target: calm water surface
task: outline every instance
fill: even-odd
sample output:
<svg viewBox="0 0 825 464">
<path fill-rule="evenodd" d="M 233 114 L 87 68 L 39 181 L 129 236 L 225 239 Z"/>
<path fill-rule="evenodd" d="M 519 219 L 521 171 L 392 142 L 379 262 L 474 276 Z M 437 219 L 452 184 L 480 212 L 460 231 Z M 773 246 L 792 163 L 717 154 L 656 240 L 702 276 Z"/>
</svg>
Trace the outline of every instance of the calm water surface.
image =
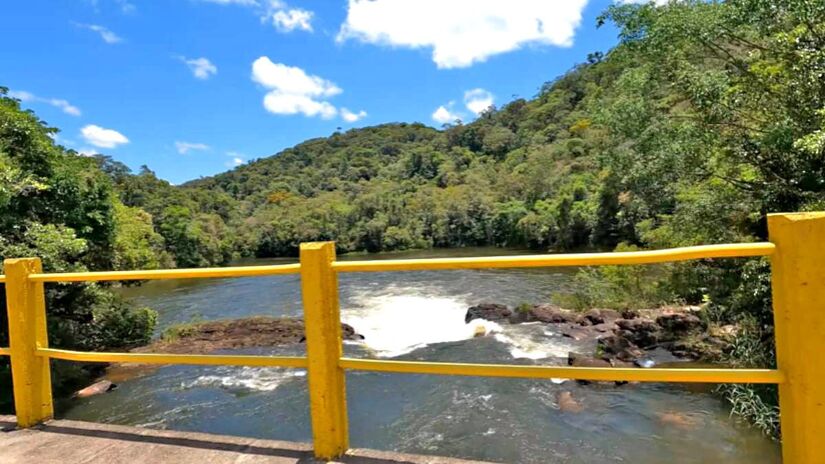
<svg viewBox="0 0 825 464">
<path fill-rule="evenodd" d="M 348 372 L 347 385 L 351 446 L 517 463 L 707 463 L 780 463 L 778 446 L 730 417 L 726 405 L 706 392 L 667 384 L 583 385 L 562 379 L 527 380 Z M 363 343 L 348 343 L 344 348 L 349 356 L 419 360 L 535 364 L 563 364 L 568 351 L 593 349 L 558 334 L 551 325 L 500 326 L 483 320 L 464 325 L 466 307 L 481 302 L 518 303 L 549 301 L 554 293 L 570 287 L 573 269 L 513 269 L 341 274 L 339 281 L 342 318 L 366 337 Z M 108 394 L 77 401 L 63 416 L 72 419 L 297 441 L 311 441 L 305 372 L 298 370 L 200 366 L 168 366 L 120 383 L 120 388 Z M 301 316 L 301 301 L 298 275 L 227 279 L 158 281 L 123 290 L 126 296 L 160 311 L 159 330 L 175 323 L 261 315 Z M 478 249 L 421 251 L 342 258 L 372 259 L 517 254 L 518 250 Z M 243 351 L 250 354 L 303 354 L 303 345 Z M 559 392 L 568 392 L 583 407 L 579 413 L 559 410 Z M 484 325 L 492 336 L 473 338 L 477 325 Z M 247 264 L 292 262 L 287 260 L 255 260 Z"/>
</svg>

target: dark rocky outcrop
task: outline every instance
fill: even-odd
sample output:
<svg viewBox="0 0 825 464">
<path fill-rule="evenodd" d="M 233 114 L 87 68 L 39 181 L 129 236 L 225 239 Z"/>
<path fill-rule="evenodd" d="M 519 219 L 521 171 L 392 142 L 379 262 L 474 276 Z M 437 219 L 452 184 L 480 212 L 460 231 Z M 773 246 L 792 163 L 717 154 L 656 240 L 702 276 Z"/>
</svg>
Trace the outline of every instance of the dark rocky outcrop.
<svg viewBox="0 0 825 464">
<path fill-rule="evenodd" d="M 596 367 L 600 368 L 609 367 L 633 367 L 632 363 L 607 357 L 598 357 L 585 355 L 573 352 L 569 352 L 567 362 L 569 366 L 578 367 Z"/>
<path fill-rule="evenodd" d="M 511 319 L 512 323 L 527 322 L 558 323 L 563 323 L 575 321 L 578 316 L 571 311 L 566 310 L 554 305 L 548 304 L 532 305 L 525 309 L 519 310 L 515 313 Z"/>
<path fill-rule="evenodd" d="M 656 318 L 656 323 L 665 331 L 674 336 L 683 335 L 689 333 L 701 331 L 705 329 L 705 325 L 701 319 L 696 315 L 684 313 L 672 313 L 668 314 L 664 314 Z"/>
<path fill-rule="evenodd" d="M 475 319 L 482 319 L 492 321 L 496 321 L 509 320 L 514 313 L 505 305 L 490 303 L 483 303 L 469 308 L 465 316 L 465 323 L 468 323 Z"/>
<path fill-rule="evenodd" d="M 296 318 L 250 317 L 250 318 L 211 321 L 174 326 L 167 330 L 160 339 L 147 346 L 135 349 L 134 352 L 198 353 L 207 353 L 218 350 L 276 346 L 304 342 L 304 320 Z M 355 329 L 347 324 L 342 323 L 342 337 L 346 340 L 363 340 L 363 336 L 356 333 Z"/>
<path fill-rule="evenodd" d="M 597 340 L 597 349 L 610 356 L 623 361 L 631 362 L 644 354 L 644 351 L 631 341 L 620 335 L 614 334 L 601 337 Z"/>
<path fill-rule="evenodd" d="M 538 322 L 559 325 L 555 332 L 577 341 L 595 340 L 597 350 L 605 362 L 622 362 L 631 364 L 644 358 L 646 351 L 660 347 L 668 350 L 676 356 L 696 359 L 719 360 L 724 347 L 730 343 L 732 328 L 708 328 L 702 319 L 693 313 L 695 307 L 679 308 L 672 307 L 648 310 L 633 310 L 591 309 L 583 313 L 576 313 L 551 304 L 530 305 L 525 303 L 514 309 L 501 304 L 484 303 L 468 308 L 464 322 L 481 319 L 499 322 L 505 321 L 511 324 Z"/>
<path fill-rule="evenodd" d="M 620 319 L 615 322 L 618 327 L 618 331 L 613 331 L 618 335 L 626 339 L 636 346 L 644 348 L 653 346 L 658 343 L 661 335 L 660 327 L 654 321 L 644 318 L 637 318 L 633 319 Z"/>
</svg>

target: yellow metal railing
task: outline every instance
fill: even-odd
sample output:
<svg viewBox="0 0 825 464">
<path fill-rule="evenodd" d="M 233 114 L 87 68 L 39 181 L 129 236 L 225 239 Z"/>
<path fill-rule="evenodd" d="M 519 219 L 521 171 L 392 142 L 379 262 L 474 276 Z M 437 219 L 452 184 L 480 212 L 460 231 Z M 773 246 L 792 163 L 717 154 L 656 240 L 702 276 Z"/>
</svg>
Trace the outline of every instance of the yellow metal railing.
<svg viewBox="0 0 825 464">
<path fill-rule="evenodd" d="M 301 244 L 299 264 L 199 269 L 70 273 L 43 273 L 38 258 L 6 259 L 5 274 L 0 279 L 6 285 L 10 348 L 0 348 L 0 355 L 11 355 L 16 415 L 19 427 L 29 427 L 53 416 L 49 359 L 92 362 L 123 362 L 157 364 L 220 365 L 307 368 L 314 449 L 318 458 L 333 458 L 344 453 L 349 447 L 344 371 L 348 369 L 400 373 L 529 378 L 559 378 L 656 382 L 756 383 L 779 384 L 784 462 L 790 464 L 825 462 L 825 448 L 817 445 L 825 429 L 825 357 L 817 356 L 825 329 L 825 212 L 769 215 L 770 242 L 699 246 L 651 251 L 464 258 L 336 262 L 334 242 Z M 528 267 L 647 264 L 700 259 L 771 256 L 773 298 L 778 369 L 664 369 L 600 368 L 425 362 L 343 358 L 337 275 L 342 272 L 370 272 Z M 307 345 L 307 357 L 114 353 L 84 352 L 48 348 L 43 282 L 105 281 L 256 276 L 300 273 Z"/>
</svg>

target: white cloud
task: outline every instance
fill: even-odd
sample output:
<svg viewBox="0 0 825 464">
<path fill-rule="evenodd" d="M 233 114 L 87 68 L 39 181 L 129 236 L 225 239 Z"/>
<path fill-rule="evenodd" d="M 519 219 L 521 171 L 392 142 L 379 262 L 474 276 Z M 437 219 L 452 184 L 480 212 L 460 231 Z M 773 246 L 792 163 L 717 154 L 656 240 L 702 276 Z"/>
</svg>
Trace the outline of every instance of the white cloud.
<svg viewBox="0 0 825 464">
<path fill-rule="evenodd" d="M 122 42 L 123 39 L 112 31 L 105 27 L 100 25 L 90 24 L 75 23 L 76 26 L 82 28 L 90 30 L 95 32 L 99 34 L 102 40 L 109 44 L 113 44 L 117 43 Z"/>
<path fill-rule="evenodd" d="M 210 148 L 208 145 L 201 143 L 195 143 L 179 141 L 175 141 L 175 147 L 179 154 L 186 154 L 190 151 L 195 150 L 207 150 Z"/>
<path fill-rule="evenodd" d="M 245 157 L 246 156 L 234 151 L 229 151 L 225 154 L 232 158 L 224 164 L 228 167 L 236 167 L 241 165 L 246 162 Z"/>
<path fill-rule="evenodd" d="M 79 108 L 71 104 L 65 99 L 39 97 L 27 91 L 9 91 L 9 97 L 16 98 L 24 102 L 35 102 L 46 103 L 60 109 L 65 113 L 74 116 L 80 116 L 81 112 Z"/>
<path fill-rule="evenodd" d="M 356 122 L 362 119 L 367 116 L 366 111 L 362 110 L 357 113 L 352 112 L 346 108 L 342 107 L 340 110 L 340 114 L 342 118 L 347 122 L 352 123 Z"/>
<path fill-rule="evenodd" d="M 263 102 L 265 108 L 272 113 L 285 115 L 302 114 L 309 117 L 318 116 L 327 119 L 335 117 L 338 111 L 334 106 L 325 100 L 342 92 L 340 88 L 332 82 L 317 76 L 307 74 L 303 69 L 273 62 L 265 55 L 252 62 L 252 79 L 268 89 Z"/>
<path fill-rule="evenodd" d="M 211 76 L 217 74 L 217 67 L 208 59 L 203 57 L 199 58 L 190 59 L 183 56 L 178 56 L 177 58 L 187 65 L 197 79 L 205 80 Z"/>
<path fill-rule="evenodd" d="M 200 0 L 203 2 L 224 5 L 238 5 L 248 7 L 252 7 L 260 17 L 262 22 L 269 22 L 280 32 L 288 33 L 296 30 L 300 30 L 308 32 L 313 32 L 313 28 L 311 22 L 314 15 L 313 11 L 300 8 L 290 8 L 285 1 L 281 0 Z"/>
<path fill-rule="evenodd" d="M 311 20 L 313 16 L 313 12 L 301 9 L 293 9 L 285 10 L 278 10 L 271 14 L 272 22 L 276 29 L 282 32 L 290 32 L 298 29 L 309 32 L 313 31 Z"/>
<path fill-rule="evenodd" d="M 465 92 L 464 97 L 464 101 L 467 108 L 468 109 L 477 115 L 484 111 L 493 105 L 494 98 L 493 94 L 488 91 L 481 88 L 475 88 Z"/>
<path fill-rule="evenodd" d="M 581 14 L 588 0 L 551 1 L 547 0 L 514 0 L 507 2 L 491 0 L 349 0 L 347 17 L 338 34 L 338 40 L 356 39 L 368 43 L 411 48 L 432 48 L 432 59 L 439 68 L 460 68 L 484 61 L 491 56 L 512 51 L 529 44 L 553 45 L 566 47 L 572 45 L 574 33 L 581 20 Z"/>
<path fill-rule="evenodd" d="M 85 147 L 77 150 L 78 155 L 86 157 L 91 157 L 95 156 L 99 154 L 99 151 L 93 148 L 89 147 Z"/>
<path fill-rule="evenodd" d="M 452 105 L 452 101 L 448 106 L 441 105 L 433 112 L 431 116 L 433 120 L 441 124 L 453 123 L 454 122 L 461 119 L 460 115 L 451 111 L 448 107 Z"/>
<path fill-rule="evenodd" d="M 81 134 L 85 141 L 97 147 L 104 148 L 115 148 L 119 145 L 129 143 L 129 139 L 116 130 L 106 129 L 96 125 L 86 125 L 81 130 Z"/>
</svg>

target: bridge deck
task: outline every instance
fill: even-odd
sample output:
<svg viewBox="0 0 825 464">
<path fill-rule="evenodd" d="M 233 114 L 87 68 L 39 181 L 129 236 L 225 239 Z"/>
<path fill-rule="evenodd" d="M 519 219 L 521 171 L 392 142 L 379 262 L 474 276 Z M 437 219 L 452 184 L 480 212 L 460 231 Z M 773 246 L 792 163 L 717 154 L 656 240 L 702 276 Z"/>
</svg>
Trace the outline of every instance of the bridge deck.
<svg viewBox="0 0 825 464">
<path fill-rule="evenodd" d="M 63 420 L 54 420 L 31 429 L 15 430 L 15 419 L 11 416 L 0 416 L 0 464 L 47 464 L 56 463 L 99 464 L 173 463 L 178 464 L 269 463 L 276 464 L 315 463 L 309 444 L 195 433 L 170 431 Z M 428 456 L 413 455 L 358 449 L 353 449 L 337 462 L 356 464 L 463 464 L 479 461 L 470 461 Z"/>
</svg>

